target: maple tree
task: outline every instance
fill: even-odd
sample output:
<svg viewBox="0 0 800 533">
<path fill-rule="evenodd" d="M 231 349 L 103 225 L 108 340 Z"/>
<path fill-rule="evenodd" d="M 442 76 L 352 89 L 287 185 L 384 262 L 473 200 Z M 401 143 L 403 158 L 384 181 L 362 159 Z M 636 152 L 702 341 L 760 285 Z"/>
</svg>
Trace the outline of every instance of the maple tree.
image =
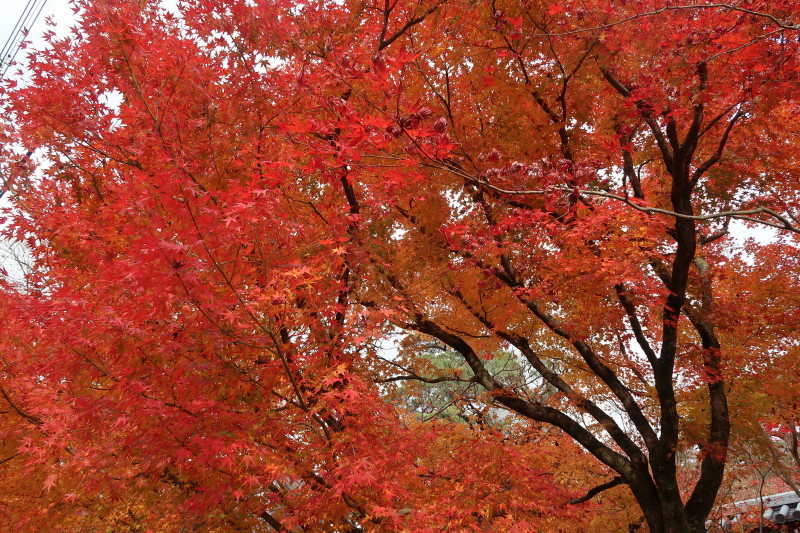
<svg viewBox="0 0 800 533">
<path fill-rule="evenodd" d="M 796 437 L 800 205 L 797 150 L 800 29 L 792 0 L 683 4 L 653 1 L 383 1 L 183 0 L 170 9 L 152 0 L 77 1 L 78 22 L 69 37 L 48 36 L 47 48 L 31 55 L 25 83 L 7 82 L 2 91 L 2 173 L 12 200 L 5 235 L 31 250 L 23 284 L 4 282 L 0 377 L 3 486 L 0 514 L 23 527 L 40 527 L 56 516 L 69 528 L 168 530 L 184 525 L 207 529 L 580 531 L 625 529 L 635 517 L 596 503 L 598 494 L 636 504 L 650 532 L 704 532 L 732 452 L 757 438 L 774 452 L 774 433 Z M 397 396 L 414 390 L 414 382 L 469 387 L 469 402 L 507 413 L 501 425 L 465 415 L 467 423 L 416 417 Z M 457 367 L 432 364 L 426 344 L 433 341 L 460 357 Z M 742 228 L 762 228 L 761 238 L 736 238 Z M 516 370 L 488 362 L 500 355 Z"/>
</svg>

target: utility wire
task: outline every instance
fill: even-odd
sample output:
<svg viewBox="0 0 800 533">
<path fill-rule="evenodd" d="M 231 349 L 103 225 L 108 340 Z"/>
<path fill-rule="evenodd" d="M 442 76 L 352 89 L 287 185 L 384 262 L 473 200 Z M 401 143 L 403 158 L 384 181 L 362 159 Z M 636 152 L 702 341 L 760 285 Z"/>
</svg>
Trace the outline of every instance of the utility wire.
<svg viewBox="0 0 800 533">
<path fill-rule="evenodd" d="M 11 44 L 15 39 L 20 29 L 33 7 L 33 0 L 28 0 L 26 5 L 20 17 L 9 35 L 0 52 L 0 60 L 3 60 L 7 56 L 11 49 Z"/>
<path fill-rule="evenodd" d="M 12 32 L 9 36 L 2 50 L 0 50 L 0 59 L 11 58 L 16 51 L 15 48 L 19 48 L 19 43 L 28 33 L 35 23 L 46 1 L 47 0 L 28 0 L 26 5 Z"/>
<path fill-rule="evenodd" d="M 25 7 L 10 34 L 0 50 L 0 68 L 2 71 L 0 74 L 0 82 L 4 79 L 22 46 L 23 41 L 35 24 L 48 0 L 27 0 Z M 0 200 L 4 197 L 8 191 L 4 186 L 0 191 Z M 31 153 L 30 150 L 20 161 L 30 157 Z"/>
<path fill-rule="evenodd" d="M 11 44 L 18 32 L 25 19 L 29 16 L 32 10 L 33 6 L 33 0 L 28 0 L 20 16 L 11 32 L 8 36 L 6 41 L 4 44 L 0 55 L 5 56 L 10 49 Z"/>
<path fill-rule="evenodd" d="M 0 51 L 0 67 L 2 67 L 2 73 L 0 73 L 0 80 L 4 79 L 22 46 L 23 41 L 35 24 L 48 0 L 28 0 L 24 9 L 14 28 Z"/>
<path fill-rule="evenodd" d="M 0 55 L 0 59 L 5 64 L 2 73 L 0 73 L 0 79 L 4 79 L 22 46 L 24 40 L 36 22 L 48 0 L 28 0 L 26 7 L 17 23 Z"/>
</svg>

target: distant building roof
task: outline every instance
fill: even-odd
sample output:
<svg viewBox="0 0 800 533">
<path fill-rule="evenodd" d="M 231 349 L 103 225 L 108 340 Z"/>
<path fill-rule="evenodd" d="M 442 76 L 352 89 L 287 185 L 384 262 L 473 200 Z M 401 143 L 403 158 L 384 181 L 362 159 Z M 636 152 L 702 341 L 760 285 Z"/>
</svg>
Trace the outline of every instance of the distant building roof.
<svg viewBox="0 0 800 533">
<path fill-rule="evenodd" d="M 764 508 L 763 519 L 778 524 L 793 522 L 800 522 L 800 497 L 795 491 L 789 491 L 735 502 L 722 506 L 723 516 L 718 523 L 723 531 L 733 531 L 733 526 L 747 515 L 752 515 L 754 510 Z"/>
</svg>

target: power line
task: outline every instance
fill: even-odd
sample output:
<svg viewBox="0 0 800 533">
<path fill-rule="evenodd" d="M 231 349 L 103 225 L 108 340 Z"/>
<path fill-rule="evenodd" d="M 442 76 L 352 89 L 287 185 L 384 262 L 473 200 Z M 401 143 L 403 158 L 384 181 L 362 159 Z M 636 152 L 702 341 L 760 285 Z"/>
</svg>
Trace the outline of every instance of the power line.
<svg viewBox="0 0 800 533">
<path fill-rule="evenodd" d="M 16 24 L 0 55 L 0 59 L 5 65 L 0 75 L 0 79 L 4 79 L 16 57 L 17 53 L 21 50 L 23 41 L 30 31 L 43 10 L 47 0 L 28 0 L 25 9 Z"/>
<path fill-rule="evenodd" d="M 0 51 L 0 60 L 6 56 L 10 49 L 10 45 L 17 34 L 24 17 L 26 16 L 32 6 L 32 0 L 28 0 L 26 5 L 21 16 L 20 16 L 11 32 L 8 36 L 6 41 Z"/>
<path fill-rule="evenodd" d="M 0 65 L 3 69 L 0 75 L 0 79 L 4 79 L 16 56 L 21 49 L 24 39 L 35 24 L 48 0 L 28 0 L 24 9 L 14 28 L 0 51 Z"/>
<path fill-rule="evenodd" d="M 24 20 L 32 9 L 33 0 L 28 0 L 26 5 L 20 17 L 9 35 L 0 52 L 0 60 L 5 57 L 10 51 L 12 43 L 17 35 Z"/>
</svg>

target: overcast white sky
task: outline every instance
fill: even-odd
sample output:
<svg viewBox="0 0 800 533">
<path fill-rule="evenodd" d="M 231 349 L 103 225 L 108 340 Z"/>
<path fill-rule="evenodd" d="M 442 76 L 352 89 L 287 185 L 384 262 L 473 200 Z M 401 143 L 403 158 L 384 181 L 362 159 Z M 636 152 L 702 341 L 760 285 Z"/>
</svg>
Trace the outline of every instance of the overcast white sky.
<svg viewBox="0 0 800 533">
<path fill-rule="evenodd" d="M 51 17 L 57 24 L 57 28 L 61 31 L 67 31 L 75 18 L 69 4 L 69 0 L 47 0 L 47 1 L 29 36 L 32 41 L 37 42 L 45 29 L 45 17 Z M 28 0 L 0 0 L 0 46 L 4 45 L 25 9 Z M 16 62 L 24 61 L 25 52 L 21 51 L 16 58 Z"/>
</svg>

